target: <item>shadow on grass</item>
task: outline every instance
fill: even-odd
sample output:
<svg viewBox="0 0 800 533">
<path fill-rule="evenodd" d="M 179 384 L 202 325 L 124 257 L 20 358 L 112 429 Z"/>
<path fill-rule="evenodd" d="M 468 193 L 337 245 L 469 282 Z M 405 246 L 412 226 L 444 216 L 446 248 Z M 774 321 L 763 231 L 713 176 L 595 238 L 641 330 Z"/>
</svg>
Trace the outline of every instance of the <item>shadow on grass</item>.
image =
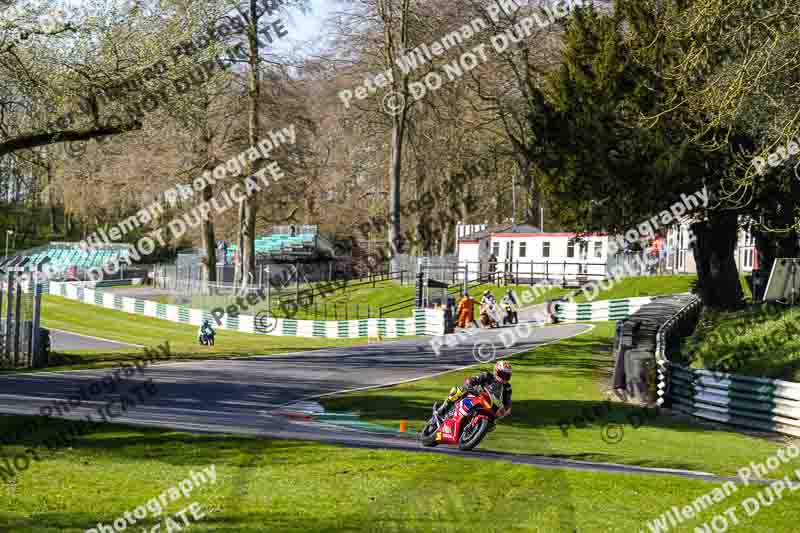
<svg viewBox="0 0 800 533">
<path fill-rule="evenodd" d="M 187 471 L 201 469 L 213 464 L 220 471 L 229 471 L 232 467 L 239 473 L 227 483 L 233 483 L 232 492 L 225 497 L 225 515 L 216 517 L 212 514 L 198 521 L 199 529 L 206 531 L 228 528 L 237 531 L 263 531 L 264 514 L 251 514 L 237 506 L 242 498 L 248 496 L 248 481 L 268 460 L 268 464 L 325 461 L 326 457 L 310 448 L 320 445 L 313 443 L 215 435 L 197 435 L 145 428 L 134 428 L 113 424 L 96 425 L 95 430 L 85 437 L 76 439 L 69 447 L 58 451 L 53 455 L 48 452 L 42 452 L 42 463 L 59 456 L 68 457 L 79 469 L 81 464 L 96 464 L 98 460 L 112 461 L 116 465 L 152 460 Z M 37 512 L 29 517 L 15 516 L 9 513 L 0 513 L 0 531 L 83 531 L 99 522 L 110 523 L 114 516 L 100 517 L 89 510 L 81 513 Z M 14 425 L 25 424 L 28 417 L 9 417 L 1 416 L 0 427 L 4 431 Z M 62 431 L 68 422 L 60 420 L 51 420 L 50 433 Z M 21 439 L 17 444 L 21 446 L 37 444 L 37 437 Z M 166 513 L 158 519 L 149 518 L 142 523 L 152 525 L 165 519 Z M 328 527 L 320 523 L 316 529 L 308 529 L 304 519 L 302 529 L 323 531 Z M 288 523 L 298 520 L 296 516 L 286 517 Z M 37 469 L 37 463 L 32 461 L 30 470 Z M 0 487 L 5 484 L 0 478 Z"/>
<path fill-rule="evenodd" d="M 301 449 L 319 445 L 312 442 L 277 440 L 253 437 L 239 436 L 193 434 L 169 430 L 128 426 L 111 423 L 84 424 L 86 431 L 85 435 L 72 439 L 68 446 L 59 446 L 50 451 L 44 443 L 50 439 L 58 443 L 58 436 L 68 434 L 69 428 L 74 426 L 74 421 L 51 418 L 46 425 L 36 432 L 24 434 L 13 440 L 13 446 L 26 447 L 38 447 L 42 452 L 43 461 L 55 454 L 68 451 L 81 453 L 88 451 L 111 455 L 117 458 L 133 461 L 152 459 L 173 465 L 188 468 L 213 464 L 240 466 L 247 466 L 252 457 L 259 457 L 265 454 L 289 455 Z M 41 417 L 0 415 L 0 429 L 4 436 L 11 435 L 18 429 L 24 429 L 31 421 Z"/>
<path fill-rule="evenodd" d="M 692 423 L 687 419 L 669 416 L 654 410 L 613 402 L 566 400 L 513 400 L 513 415 L 500 424 L 525 430 L 536 429 L 557 429 L 564 425 L 569 430 L 585 428 L 589 425 L 599 426 L 605 423 L 628 425 L 633 428 L 644 427 L 654 427 L 682 431 L 709 431 L 707 426 Z M 405 420 L 423 424 L 430 418 L 432 403 L 443 401 L 442 389 L 416 389 L 420 397 L 413 399 L 403 396 L 381 396 L 376 394 L 352 395 L 324 403 L 337 412 L 357 412 L 362 419 L 381 421 Z M 440 392 L 433 396 L 425 392 Z M 720 430 L 724 432 L 735 433 L 734 431 Z"/>
<path fill-rule="evenodd" d="M 335 517 L 315 517 L 306 513 L 300 518 L 296 511 L 271 510 L 268 514 L 236 509 L 235 514 L 227 512 L 223 515 L 217 514 L 208 514 L 196 521 L 191 521 L 192 530 L 207 531 L 234 531 L 238 533 L 262 533 L 266 531 L 294 531 L 306 533 L 339 533 L 347 531 L 377 532 L 391 530 L 405 517 L 395 520 L 385 517 L 377 517 L 367 513 L 338 511 Z M 37 512 L 35 518 L 17 518 L 0 512 L 0 524 L 8 525 L 8 530 L 0 525 L 0 532 L 37 531 L 84 531 L 88 527 L 96 527 L 97 522 L 104 522 L 108 526 L 112 517 L 98 519 L 96 513 Z M 418 529 L 412 528 L 408 531 L 435 531 L 440 524 L 438 519 L 417 518 L 414 522 Z M 172 515 L 172 518 L 179 526 L 183 524 L 178 516 Z M 159 522 L 149 519 L 141 523 L 152 525 Z M 382 529 L 375 521 L 379 518 L 383 526 L 391 529 Z M 131 526 L 129 531 L 142 531 L 142 529 Z M 160 516 L 162 526 L 168 513 Z M 158 531 L 168 531 L 162 527 Z M 187 515 L 190 521 L 192 515 Z"/>
<path fill-rule="evenodd" d="M 657 454 L 647 454 L 643 442 L 653 442 L 653 430 L 680 432 L 687 435 L 674 438 L 676 445 L 684 438 L 690 446 L 692 434 L 721 433 L 739 435 L 733 428 L 716 427 L 711 428 L 684 417 L 676 417 L 652 410 L 613 402 L 562 400 L 518 400 L 513 402 L 513 411 L 510 417 L 499 422 L 496 433 L 490 435 L 479 447 L 481 452 L 532 454 L 561 459 L 594 461 L 651 467 L 696 470 L 704 466 L 700 463 L 686 460 L 677 452 L 663 459 Z M 366 394 L 337 400 L 329 407 L 337 412 L 358 412 L 361 419 L 396 428 L 401 419 L 407 421 L 408 427 L 414 431 L 420 431 L 431 415 L 432 398 L 384 397 Z M 606 428 L 621 436 L 619 441 L 609 441 L 604 438 Z M 569 442 L 576 439 L 582 451 L 571 451 L 576 445 Z M 442 401 L 441 391 L 434 401 Z M 629 439 L 644 439 L 641 444 Z M 637 437 L 637 431 L 645 432 L 641 437 Z"/>
<path fill-rule="evenodd" d="M 48 367 L 43 369 L 19 368 L 0 368 L 0 375 L 34 371 L 58 371 L 72 368 L 79 369 L 105 364 L 107 366 L 122 362 L 131 363 L 147 358 L 142 349 L 132 348 L 118 351 L 84 350 L 75 353 L 65 352 L 51 352 Z M 310 347 L 301 345 L 295 346 L 269 346 L 256 350 L 244 348 L 235 348 L 227 350 L 200 352 L 192 351 L 172 351 L 168 357 L 157 358 L 158 362 L 216 360 L 304 352 L 312 352 L 326 349 L 359 346 L 355 343 Z"/>
</svg>

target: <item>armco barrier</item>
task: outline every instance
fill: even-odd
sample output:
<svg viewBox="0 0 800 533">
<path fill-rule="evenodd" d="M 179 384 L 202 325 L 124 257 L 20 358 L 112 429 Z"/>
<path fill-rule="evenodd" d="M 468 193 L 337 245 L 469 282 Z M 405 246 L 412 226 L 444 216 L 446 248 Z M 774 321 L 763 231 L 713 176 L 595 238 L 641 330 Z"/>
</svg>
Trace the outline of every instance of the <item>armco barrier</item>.
<svg viewBox="0 0 800 533">
<path fill-rule="evenodd" d="M 654 297 L 650 303 L 642 306 L 628 317 L 618 322 L 615 349 L 616 364 L 614 370 L 613 385 L 616 390 L 624 389 L 629 398 L 638 402 L 651 404 L 656 402 L 659 378 L 656 353 L 658 344 L 658 333 L 664 323 L 697 298 L 688 293 Z M 684 320 L 682 330 L 674 333 L 686 333 L 689 323 Z"/>
<path fill-rule="evenodd" d="M 695 369 L 689 369 L 673 364 L 670 369 L 671 373 L 671 387 L 669 393 L 672 408 L 701 418 L 762 430 L 777 432 L 800 437 L 800 384 L 777 380 L 740 376 Z"/>
<path fill-rule="evenodd" d="M 644 306 L 653 300 L 649 297 L 640 297 L 612 300 L 605 300 L 586 303 L 572 303 L 560 302 L 555 304 L 555 313 L 558 323 L 564 323 L 588 321 L 624 320 Z"/>
<path fill-rule="evenodd" d="M 753 429 L 780 433 L 800 438 L 800 383 L 744 376 L 685 367 L 668 361 L 670 337 L 684 319 L 699 310 L 700 300 L 695 299 L 664 323 L 657 332 L 656 355 L 658 369 L 658 403 L 700 418 Z"/>
<path fill-rule="evenodd" d="M 267 332 L 257 328 L 255 316 L 250 315 L 222 316 L 220 328 L 243 332 L 283 336 L 330 338 L 357 338 L 380 337 L 389 338 L 418 335 L 444 335 L 444 311 L 429 309 L 416 309 L 412 318 L 376 318 L 342 321 L 299 320 L 282 318 L 271 318 Z M 88 304 L 154 318 L 180 323 L 200 326 L 204 319 L 213 320 L 209 311 L 159 303 L 152 301 L 116 295 L 110 292 L 85 288 L 71 283 L 50 281 L 46 291 L 51 294 Z"/>
<path fill-rule="evenodd" d="M 648 374 L 645 361 L 648 353 L 655 358 L 655 390 L 656 403 L 704 419 L 759 430 L 770 431 L 800 437 L 800 384 L 786 381 L 750 377 L 689 368 L 668 361 L 671 349 L 695 322 L 701 307 L 701 299 L 687 294 L 660 298 L 636 298 L 576 304 L 570 303 L 556 303 L 556 316 L 559 322 L 622 320 L 626 321 L 618 327 L 616 349 L 618 357 L 614 383 L 616 388 L 625 388 L 633 397 L 646 398 L 651 392 L 652 380 L 632 373 Z M 627 365 L 637 358 L 636 364 Z"/>
</svg>

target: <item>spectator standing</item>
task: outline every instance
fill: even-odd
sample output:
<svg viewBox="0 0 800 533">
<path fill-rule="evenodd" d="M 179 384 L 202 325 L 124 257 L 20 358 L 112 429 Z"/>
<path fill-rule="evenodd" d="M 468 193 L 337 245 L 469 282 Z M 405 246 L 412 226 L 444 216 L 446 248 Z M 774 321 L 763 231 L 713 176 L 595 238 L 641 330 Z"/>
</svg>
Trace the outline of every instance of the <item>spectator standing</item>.
<svg viewBox="0 0 800 533">
<path fill-rule="evenodd" d="M 477 323 L 474 318 L 474 306 L 479 303 L 474 298 L 470 297 L 469 293 L 464 293 L 464 294 L 458 305 L 458 319 L 457 326 L 461 328 L 467 328 L 467 323 L 471 323 L 478 327 Z"/>
<path fill-rule="evenodd" d="M 491 281 L 494 283 L 496 282 L 495 276 L 497 265 L 498 260 L 496 254 L 492 253 L 488 260 L 490 276 Z"/>
</svg>

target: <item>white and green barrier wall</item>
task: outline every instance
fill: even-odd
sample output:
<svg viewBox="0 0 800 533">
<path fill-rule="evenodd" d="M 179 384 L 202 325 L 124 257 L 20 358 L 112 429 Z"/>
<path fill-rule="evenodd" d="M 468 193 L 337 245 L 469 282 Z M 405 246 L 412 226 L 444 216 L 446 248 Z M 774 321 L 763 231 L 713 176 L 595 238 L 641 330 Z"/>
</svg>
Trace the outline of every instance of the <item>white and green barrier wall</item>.
<svg viewBox="0 0 800 533">
<path fill-rule="evenodd" d="M 655 354 L 658 367 L 657 403 L 699 418 L 752 429 L 775 432 L 800 438 L 800 383 L 781 380 L 746 376 L 687 367 L 669 361 L 668 340 L 679 330 L 680 322 L 697 313 L 701 305 L 700 299 L 696 297 L 679 311 L 666 319 L 657 332 Z"/>
<path fill-rule="evenodd" d="M 660 386 L 659 394 L 665 392 L 672 408 L 703 419 L 761 430 L 772 431 L 800 438 L 800 384 L 779 380 L 750 377 L 690 368 L 672 364 L 669 368 L 670 374 L 670 387 L 666 391 Z"/>
<path fill-rule="evenodd" d="M 229 330 L 278 336 L 344 338 L 377 337 L 390 338 L 420 335 L 443 335 L 445 331 L 444 311 L 430 309 L 416 309 L 411 318 L 375 318 L 340 321 L 302 320 L 282 318 L 269 318 L 257 326 L 255 315 L 240 315 L 233 317 L 226 314 L 221 318 L 222 324 L 218 326 L 209 311 L 167 304 L 136 298 L 120 296 L 107 291 L 91 289 L 70 283 L 52 281 L 43 285 L 43 292 L 88 304 L 154 318 L 198 326 L 207 318 L 215 327 Z"/>
<path fill-rule="evenodd" d="M 701 304 L 695 297 L 688 305 L 672 316 L 664 316 L 656 338 L 655 355 L 658 367 L 657 388 L 658 404 L 704 419 L 732 425 L 775 432 L 800 438 L 800 384 L 781 380 L 751 377 L 685 367 L 668 361 L 666 350 L 666 339 L 676 327 L 680 318 Z M 577 303 L 557 302 L 555 312 L 558 322 L 625 320 L 645 306 L 653 302 L 653 297 L 634 298 Z"/>
<path fill-rule="evenodd" d="M 624 320 L 637 311 L 643 306 L 648 304 L 654 299 L 649 297 L 641 297 L 612 300 L 605 300 L 586 303 L 578 303 L 558 302 L 554 305 L 556 318 L 559 323 L 566 323 L 588 321 Z"/>
</svg>

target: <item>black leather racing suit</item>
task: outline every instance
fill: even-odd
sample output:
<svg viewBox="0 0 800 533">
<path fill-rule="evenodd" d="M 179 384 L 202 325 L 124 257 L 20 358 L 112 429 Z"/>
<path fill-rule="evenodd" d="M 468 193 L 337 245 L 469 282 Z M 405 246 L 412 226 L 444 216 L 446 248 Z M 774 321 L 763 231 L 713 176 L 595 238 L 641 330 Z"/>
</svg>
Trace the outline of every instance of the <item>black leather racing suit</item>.
<svg viewBox="0 0 800 533">
<path fill-rule="evenodd" d="M 493 393 L 502 400 L 504 411 L 510 410 L 512 402 L 512 388 L 510 383 L 503 383 L 499 381 L 493 373 L 487 372 L 482 372 L 481 374 L 465 379 L 464 386 L 468 388 L 484 387 L 491 388 Z"/>
</svg>

